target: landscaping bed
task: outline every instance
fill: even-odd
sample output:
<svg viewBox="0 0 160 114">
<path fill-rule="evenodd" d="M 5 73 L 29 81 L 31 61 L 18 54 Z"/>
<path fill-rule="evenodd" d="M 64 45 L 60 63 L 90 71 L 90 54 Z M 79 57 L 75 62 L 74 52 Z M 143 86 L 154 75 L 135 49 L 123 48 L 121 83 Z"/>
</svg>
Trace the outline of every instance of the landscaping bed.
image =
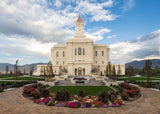
<svg viewBox="0 0 160 114">
<path fill-rule="evenodd" d="M 48 90 L 46 86 L 39 83 L 40 84 L 29 85 L 31 86 L 25 86 L 23 90 L 23 96 L 24 96 L 34 101 L 34 103 L 47 105 L 48 106 L 64 107 L 75 108 L 80 108 L 99 107 L 105 107 L 103 108 L 110 107 L 116 107 L 121 105 L 124 104 L 124 101 L 117 96 L 119 95 L 110 88 L 105 86 L 54 86 Z M 120 88 L 124 88 L 126 89 L 125 94 L 126 95 L 134 98 L 140 91 L 139 89 L 134 86 L 131 86 L 127 84 L 122 84 L 118 87 Z M 124 91 L 122 90 L 121 94 L 122 98 L 125 98 L 125 96 L 123 96 Z M 88 90 L 92 90 L 92 92 L 90 91 Z M 133 94 L 134 96 L 131 95 Z"/>
</svg>

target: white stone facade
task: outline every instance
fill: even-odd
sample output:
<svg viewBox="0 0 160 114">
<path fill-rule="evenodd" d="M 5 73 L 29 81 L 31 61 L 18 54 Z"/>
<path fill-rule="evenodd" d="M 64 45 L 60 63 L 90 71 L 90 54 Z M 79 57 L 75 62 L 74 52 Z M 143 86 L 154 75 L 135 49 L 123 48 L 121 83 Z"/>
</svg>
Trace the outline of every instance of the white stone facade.
<svg viewBox="0 0 160 114">
<path fill-rule="evenodd" d="M 100 73 L 105 74 L 106 68 L 107 65 L 110 60 L 110 48 L 105 44 L 94 44 L 94 42 L 92 39 L 86 38 L 84 34 L 83 33 L 83 22 L 81 18 L 79 17 L 76 24 L 76 32 L 75 36 L 66 42 L 66 44 L 62 45 L 54 45 L 51 49 L 51 62 L 53 66 L 53 70 L 56 75 L 60 74 L 60 65 L 62 68 L 66 68 L 68 71 L 68 73 L 66 74 L 73 76 L 88 76 L 92 75 L 91 72 L 92 68 L 95 67 L 99 66 L 99 70 L 98 74 L 100 75 Z M 124 75 L 125 73 L 125 66 L 126 65 L 122 64 L 120 65 L 119 65 L 121 68 L 121 74 L 119 75 Z M 37 68 L 37 72 L 39 75 L 41 67 L 45 66 L 43 65 L 38 65 Z M 117 71 L 118 67 L 118 65 L 115 65 L 115 68 Z"/>
</svg>

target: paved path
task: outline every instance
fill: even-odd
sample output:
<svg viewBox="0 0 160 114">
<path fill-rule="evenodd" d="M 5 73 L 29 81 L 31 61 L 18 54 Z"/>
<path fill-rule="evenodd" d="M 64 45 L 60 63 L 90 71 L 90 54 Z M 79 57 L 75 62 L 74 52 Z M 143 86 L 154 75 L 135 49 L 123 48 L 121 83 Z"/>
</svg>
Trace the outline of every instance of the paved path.
<svg viewBox="0 0 160 114">
<path fill-rule="evenodd" d="M 100 108 L 82 108 L 72 109 L 64 107 L 51 107 L 43 105 L 36 104 L 29 100 L 25 98 L 21 95 L 22 91 L 22 88 L 20 88 L 6 92 L 4 92 L 0 93 L 0 114 L 42 114 L 40 113 L 49 114 L 66 114 L 64 113 L 73 114 L 77 114 L 81 113 L 90 114 L 130 114 L 160 114 L 160 92 L 153 91 L 149 89 L 140 87 L 140 90 L 141 88 L 143 94 L 142 97 L 137 100 L 133 102 L 128 103 L 125 105 L 118 107 Z"/>
</svg>

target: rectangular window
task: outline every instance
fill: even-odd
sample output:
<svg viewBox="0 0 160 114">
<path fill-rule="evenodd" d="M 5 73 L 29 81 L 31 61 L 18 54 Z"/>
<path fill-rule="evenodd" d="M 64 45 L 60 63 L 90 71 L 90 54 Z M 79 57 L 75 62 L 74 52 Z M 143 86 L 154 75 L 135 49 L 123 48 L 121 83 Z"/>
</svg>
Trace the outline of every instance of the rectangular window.
<svg viewBox="0 0 160 114">
<path fill-rule="evenodd" d="M 64 66 L 64 62 L 63 60 L 63 64 Z"/>
<path fill-rule="evenodd" d="M 58 58 L 58 51 L 56 53 Z"/>
<path fill-rule="evenodd" d="M 102 56 L 104 56 L 104 51 L 102 51 Z"/>
<path fill-rule="evenodd" d="M 63 58 L 65 55 L 64 50 L 63 52 Z"/>
<path fill-rule="evenodd" d="M 96 63 L 97 65 L 97 60 Z"/>
<path fill-rule="evenodd" d="M 102 61 L 102 64 L 104 64 L 104 61 Z"/>
<path fill-rule="evenodd" d="M 81 48 L 78 48 L 78 55 L 81 55 Z"/>
<path fill-rule="evenodd" d="M 75 47 L 75 55 L 77 55 L 77 49 Z"/>
<path fill-rule="evenodd" d="M 97 51 L 95 51 L 95 56 L 97 56 Z"/>
<path fill-rule="evenodd" d="M 58 61 L 57 60 L 56 65 L 58 65 Z"/>
<path fill-rule="evenodd" d="M 85 55 L 85 49 L 83 47 L 83 55 Z"/>
</svg>

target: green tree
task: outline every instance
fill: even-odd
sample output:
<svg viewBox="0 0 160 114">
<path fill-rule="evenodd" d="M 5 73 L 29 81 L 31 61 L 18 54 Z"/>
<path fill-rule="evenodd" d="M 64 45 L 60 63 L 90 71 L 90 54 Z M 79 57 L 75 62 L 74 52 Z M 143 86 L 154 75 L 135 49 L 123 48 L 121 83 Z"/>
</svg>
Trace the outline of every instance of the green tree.
<svg viewBox="0 0 160 114">
<path fill-rule="evenodd" d="M 151 62 L 148 58 L 148 60 L 146 60 L 144 69 L 145 71 L 146 76 L 147 74 L 147 83 L 150 83 L 150 76 L 152 72 L 152 67 L 151 69 L 152 62 L 152 60 Z"/>
<path fill-rule="evenodd" d="M 33 82 L 33 77 L 34 67 L 33 65 L 30 70 L 30 75 L 32 79 Z"/>
<path fill-rule="evenodd" d="M 106 76 L 110 75 L 109 74 L 109 66 L 107 64 L 106 69 Z"/>
<path fill-rule="evenodd" d="M 12 77 L 13 73 L 12 70 L 10 70 L 10 74 Z"/>
<path fill-rule="evenodd" d="M 113 75 L 116 76 L 116 72 L 115 65 L 113 65 Z"/>
<path fill-rule="evenodd" d="M 134 74 L 133 67 L 129 65 L 126 70 L 126 75 L 129 76 L 133 76 Z"/>
<path fill-rule="evenodd" d="M 59 69 L 59 75 L 62 75 L 62 66 L 60 64 Z"/>
<path fill-rule="evenodd" d="M 24 67 L 24 72 L 23 72 L 25 76 L 26 72 L 26 69 Z"/>
<path fill-rule="evenodd" d="M 14 71 L 15 79 L 15 83 L 17 83 L 18 75 L 17 77 L 18 67 L 18 59 L 17 59 L 15 64 L 14 67 Z"/>
<path fill-rule="evenodd" d="M 118 70 L 117 74 L 120 75 L 121 75 L 121 69 L 119 64 L 118 66 Z"/>
<path fill-rule="evenodd" d="M 53 70 L 53 66 L 51 62 L 49 61 L 47 65 L 47 74 L 49 77 L 53 77 L 54 75 Z"/>
<path fill-rule="evenodd" d="M 6 67 L 6 75 L 8 75 L 9 68 L 7 64 Z"/>
</svg>

